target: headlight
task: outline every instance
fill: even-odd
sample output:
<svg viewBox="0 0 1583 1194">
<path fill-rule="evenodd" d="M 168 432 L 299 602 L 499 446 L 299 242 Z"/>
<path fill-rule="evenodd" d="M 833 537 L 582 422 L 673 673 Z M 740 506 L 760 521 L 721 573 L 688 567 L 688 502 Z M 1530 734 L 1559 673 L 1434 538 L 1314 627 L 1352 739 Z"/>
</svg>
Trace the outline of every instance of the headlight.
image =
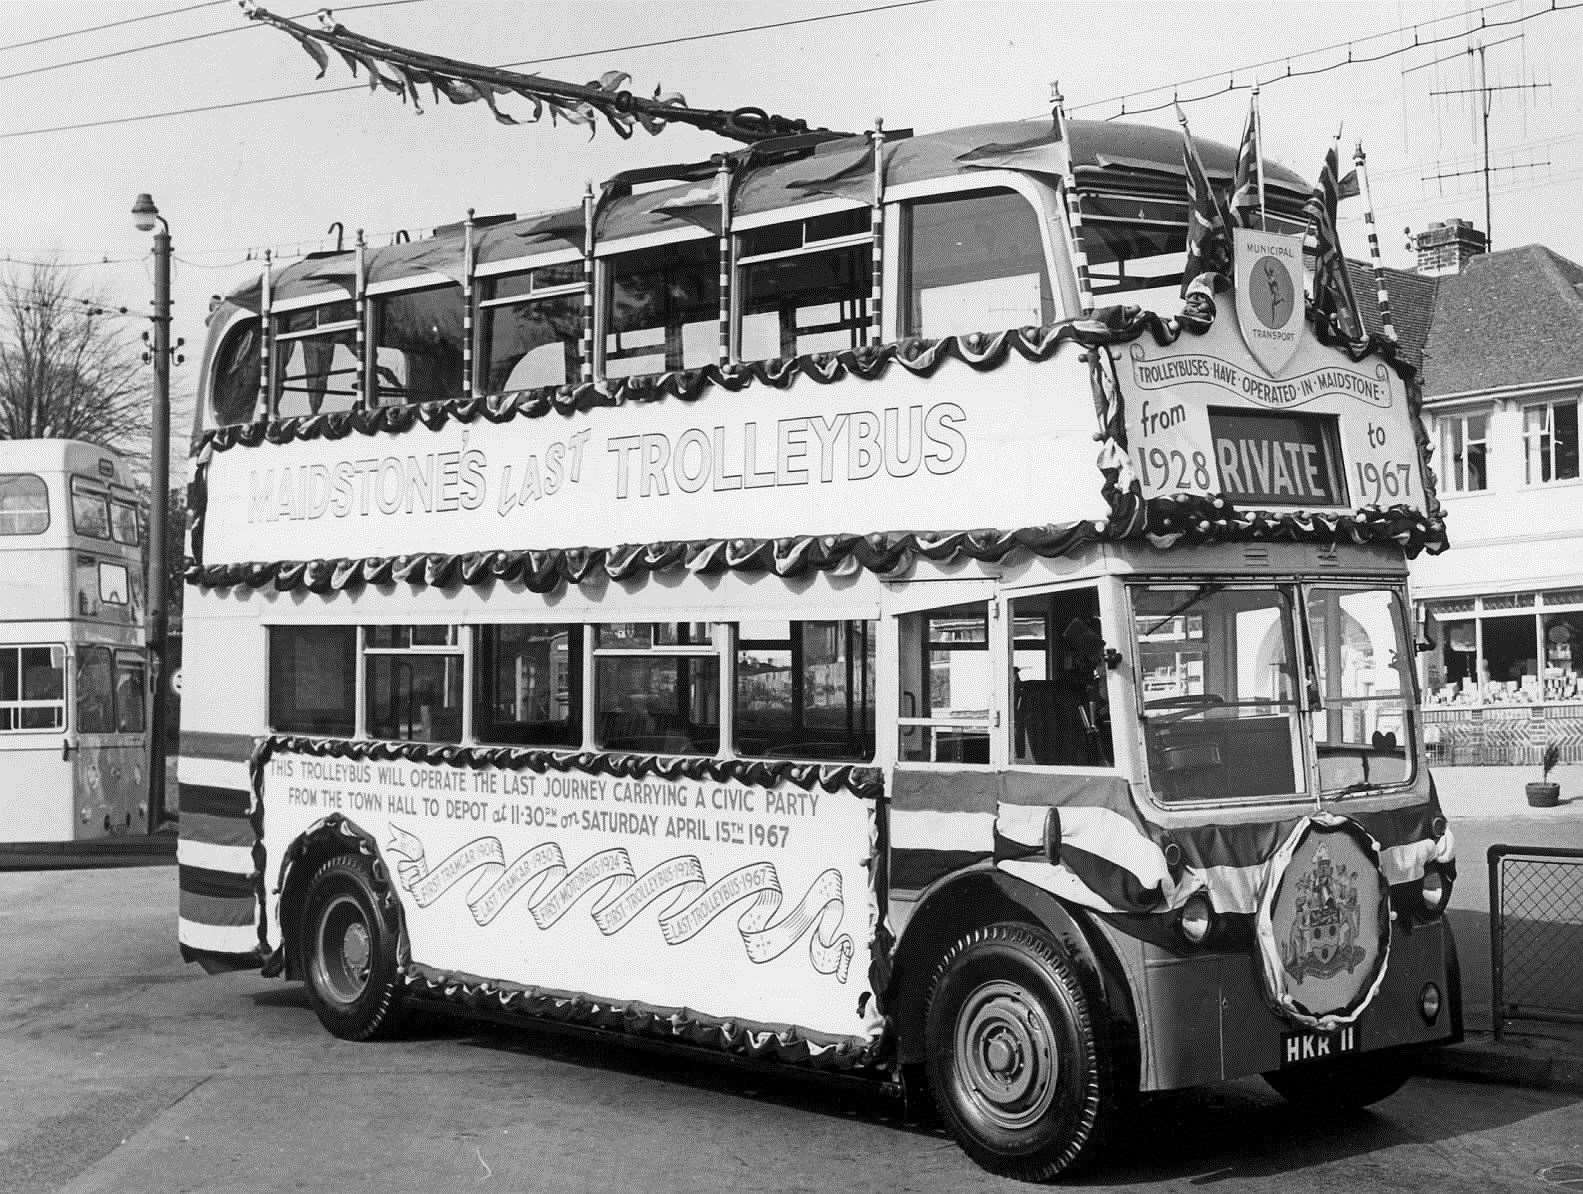
<svg viewBox="0 0 1583 1194">
<path fill-rule="evenodd" d="M 1430 867 L 1425 870 L 1420 887 L 1419 898 L 1422 914 L 1428 918 L 1438 917 L 1444 910 L 1449 888 L 1444 875 L 1437 867 Z"/>
<path fill-rule="evenodd" d="M 1178 918 L 1178 927 L 1183 936 L 1192 944 L 1201 944 L 1209 935 L 1214 925 L 1214 914 L 1208 899 L 1201 893 L 1192 895 L 1181 909 Z"/>
<path fill-rule="evenodd" d="M 1421 991 L 1420 1002 L 1421 1014 L 1427 1024 L 1434 1024 L 1442 1007 L 1442 996 L 1439 988 L 1433 981 L 1424 985 Z"/>
</svg>

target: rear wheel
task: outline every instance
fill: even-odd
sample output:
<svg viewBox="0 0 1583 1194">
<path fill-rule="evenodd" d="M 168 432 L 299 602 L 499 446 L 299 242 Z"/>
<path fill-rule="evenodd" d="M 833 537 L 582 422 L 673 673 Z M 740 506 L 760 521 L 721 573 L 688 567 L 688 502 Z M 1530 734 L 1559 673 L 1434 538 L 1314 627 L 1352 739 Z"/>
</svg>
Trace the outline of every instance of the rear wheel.
<svg viewBox="0 0 1583 1194">
<path fill-rule="evenodd" d="M 1046 935 L 1021 924 L 1001 923 L 978 929 L 956 942 L 936 969 L 924 1021 L 931 1092 L 946 1126 L 967 1154 L 990 1172 L 1030 1181 L 1043 1181 L 1071 1168 L 1090 1153 L 1110 1096 L 1100 1034 L 1095 1028 L 1087 997 L 1065 954 Z"/>
<path fill-rule="evenodd" d="M 1331 1059 L 1293 1069 L 1272 1071 L 1264 1075 L 1265 1081 L 1288 1101 L 1313 1111 L 1343 1111 L 1360 1109 L 1382 1100 L 1397 1092 L 1413 1074 L 1412 1055 L 1405 1051 L 1398 1050 Z"/>
<path fill-rule="evenodd" d="M 399 927 L 393 904 L 375 880 L 371 862 L 362 855 L 342 854 L 327 860 L 310 879 L 305 902 L 301 936 L 307 992 L 320 1021 L 333 1035 L 357 1042 L 391 1034 L 398 1024 L 404 996 L 397 953 Z"/>
</svg>

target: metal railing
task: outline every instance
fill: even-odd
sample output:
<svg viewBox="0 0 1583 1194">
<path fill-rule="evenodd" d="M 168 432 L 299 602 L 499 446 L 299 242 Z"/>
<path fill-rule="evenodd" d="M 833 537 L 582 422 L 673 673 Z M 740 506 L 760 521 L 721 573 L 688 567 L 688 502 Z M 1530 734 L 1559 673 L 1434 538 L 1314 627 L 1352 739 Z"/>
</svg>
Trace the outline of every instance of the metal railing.
<svg viewBox="0 0 1583 1194">
<path fill-rule="evenodd" d="M 1583 1023 L 1583 848 L 1527 847 L 1498 844 L 1488 848 L 1493 1036 L 1499 1041 L 1507 1017 Z"/>
</svg>

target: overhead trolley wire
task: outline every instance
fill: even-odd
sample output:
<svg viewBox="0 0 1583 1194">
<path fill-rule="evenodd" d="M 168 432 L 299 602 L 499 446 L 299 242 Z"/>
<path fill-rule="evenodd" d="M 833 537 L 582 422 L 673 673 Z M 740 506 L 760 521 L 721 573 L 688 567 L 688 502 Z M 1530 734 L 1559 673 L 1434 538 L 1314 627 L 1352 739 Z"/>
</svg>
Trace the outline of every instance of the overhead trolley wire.
<svg viewBox="0 0 1583 1194">
<path fill-rule="evenodd" d="M 94 26 L 60 32 L 6 45 L 0 45 L 0 52 L 26 48 L 72 37 L 84 35 L 142 22 L 228 4 L 232 0 L 204 0 L 204 2 L 134 17 L 126 18 Z"/>
</svg>

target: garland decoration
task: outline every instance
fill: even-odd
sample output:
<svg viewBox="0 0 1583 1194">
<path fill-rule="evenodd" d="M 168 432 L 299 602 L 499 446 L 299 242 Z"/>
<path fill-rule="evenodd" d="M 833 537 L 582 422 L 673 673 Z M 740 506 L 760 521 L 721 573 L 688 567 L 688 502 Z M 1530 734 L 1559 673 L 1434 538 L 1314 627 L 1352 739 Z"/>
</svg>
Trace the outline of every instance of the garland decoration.
<svg viewBox="0 0 1583 1194">
<path fill-rule="evenodd" d="M 671 123 L 687 124 L 746 144 L 788 136 L 811 136 L 821 140 L 843 138 L 852 134 L 809 128 L 807 121 L 775 115 L 754 106 L 714 110 L 689 107 L 681 93 L 656 91 L 651 98 L 640 97 L 624 87 L 631 75 L 613 70 L 583 85 L 481 65 L 390 44 L 352 31 L 334 20 L 328 9 L 320 10 L 321 28 L 313 28 L 277 15 L 248 0 L 240 0 L 247 18 L 278 28 L 296 41 L 319 67 L 318 78 L 323 78 L 329 66 L 329 49 L 337 52 L 356 78 L 361 68 L 367 72 L 370 91 L 385 90 L 409 101 L 421 115 L 420 86 L 432 89 L 436 104 L 442 98 L 459 105 L 483 101 L 498 122 L 509 125 L 538 122 L 547 111 L 553 125 L 558 119 L 596 131 L 600 116 L 623 139 L 630 138 L 638 126 L 655 136 Z M 496 96 L 517 95 L 532 104 L 532 116 L 516 117 L 500 109 Z"/>
</svg>

